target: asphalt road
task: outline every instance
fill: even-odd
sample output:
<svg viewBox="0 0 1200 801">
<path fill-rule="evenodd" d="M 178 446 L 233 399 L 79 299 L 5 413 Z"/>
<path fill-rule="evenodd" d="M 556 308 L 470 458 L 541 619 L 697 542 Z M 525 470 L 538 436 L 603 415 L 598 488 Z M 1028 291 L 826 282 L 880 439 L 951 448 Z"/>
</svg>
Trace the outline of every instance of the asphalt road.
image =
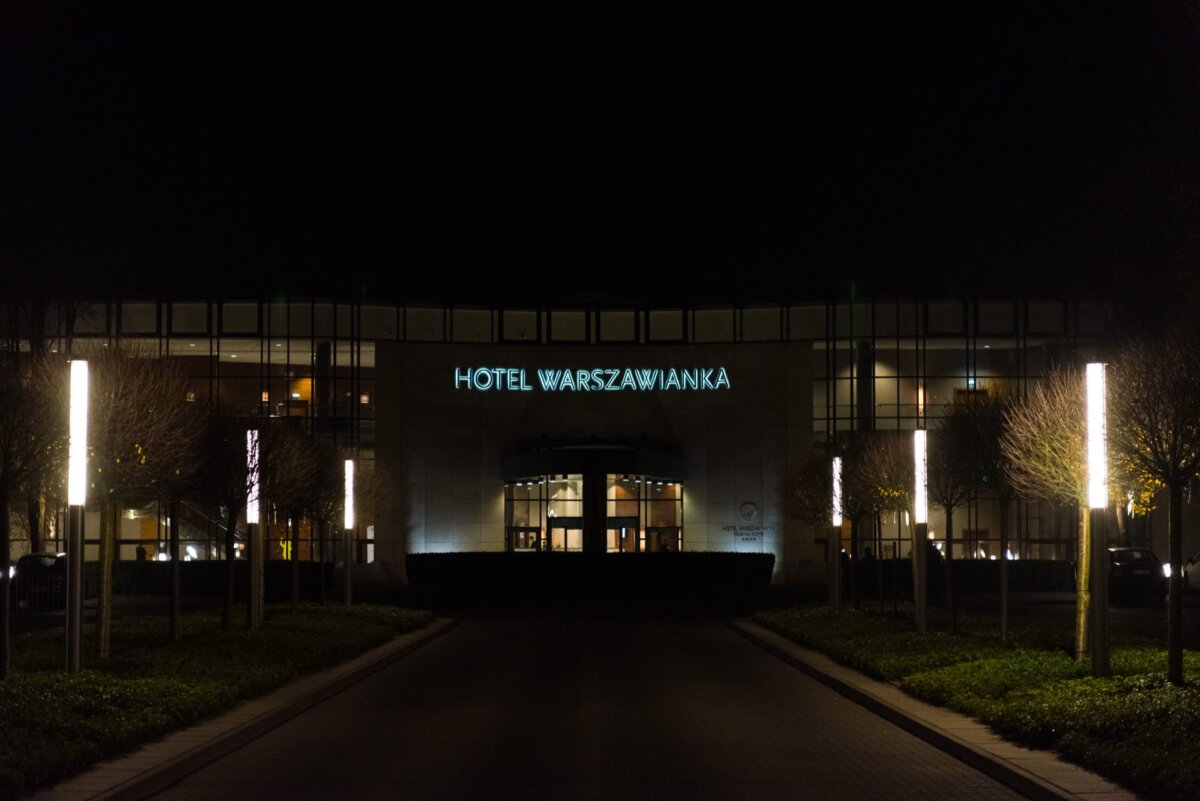
<svg viewBox="0 0 1200 801">
<path fill-rule="evenodd" d="M 452 632 L 156 796 L 163 800 L 232 801 L 239 799 L 522 799 L 872 799 L 995 799 L 1021 796 L 850 702 L 753 645 L 717 621 L 555 616 L 470 618 Z"/>
</svg>

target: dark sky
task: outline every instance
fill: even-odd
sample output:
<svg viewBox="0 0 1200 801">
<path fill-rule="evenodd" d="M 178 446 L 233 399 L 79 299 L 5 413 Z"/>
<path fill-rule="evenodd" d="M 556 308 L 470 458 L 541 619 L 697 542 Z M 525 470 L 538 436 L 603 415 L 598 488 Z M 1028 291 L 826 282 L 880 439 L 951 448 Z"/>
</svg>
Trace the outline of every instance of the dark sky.
<svg viewBox="0 0 1200 801">
<path fill-rule="evenodd" d="M 858 293 L 1077 291 L 1091 274 L 1109 291 L 1125 291 L 1195 262 L 1200 183 L 1200 15 L 1183 3 L 1055 8 L 1046 2 L 932 3 L 700 3 L 666 6 L 492 4 L 486 9 L 434 2 L 325 3 L 317 10 L 246 3 L 32 4 L 0 13 L 0 241 L 6 282 L 78 289 L 210 294 L 218 288 L 409 299 L 518 302 L 795 299 Z"/>
</svg>

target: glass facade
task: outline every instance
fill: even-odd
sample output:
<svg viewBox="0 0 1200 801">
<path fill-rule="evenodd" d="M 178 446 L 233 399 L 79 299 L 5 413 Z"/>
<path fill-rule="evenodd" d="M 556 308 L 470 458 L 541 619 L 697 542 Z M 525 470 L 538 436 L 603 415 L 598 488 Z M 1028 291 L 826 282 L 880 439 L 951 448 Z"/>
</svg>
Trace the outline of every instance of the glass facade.
<svg viewBox="0 0 1200 801">
<path fill-rule="evenodd" d="M 37 305 L 35 326 L 26 307 L 4 317 L 5 339 L 23 350 L 66 352 L 85 343 L 117 343 L 170 357 L 187 376 L 187 400 L 248 422 L 279 417 L 356 457 L 363 477 L 370 482 L 375 454 L 375 350 L 378 342 L 567 344 L 604 346 L 610 342 L 674 348 L 715 343 L 806 342 L 811 344 L 813 450 L 861 433 L 931 426 L 957 404 L 979 393 L 1020 395 L 1057 362 L 1073 361 L 1079 344 L 1096 339 L 1112 315 L 1109 305 L 1079 301 L 964 301 L 896 299 L 860 302 L 696 308 L 492 308 L 391 304 L 375 301 L 348 303 L 287 297 L 268 300 L 118 299 Z M 614 553 L 685 548 L 682 485 L 665 477 L 609 475 L 605 479 L 605 547 Z M 582 475 L 546 475 L 507 483 L 504 492 L 504 544 L 510 550 L 581 550 L 585 492 Z M 1074 559 L 1074 510 L 1020 501 L 1012 510 L 1012 551 L 1014 558 Z M 125 503 L 120 526 L 120 558 L 157 558 L 165 546 L 169 510 L 152 498 Z M 955 516 L 955 555 L 963 559 L 1000 557 L 995 500 L 980 491 Z M 188 503 L 179 510 L 186 558 L 209 559 L 221 553 L 227 511 Z M 894 515 L 879 521 L 873 536 L 862 539 L 875 553 L 904 555 L 909 547 L 903 520 Z M 270 511 L 266 526 L 272 556 L 293 557 L 282 512 Z M 299 558 L 320 558 L 321 533 L 302 520 Z M 51 498 L 45 527 L 53 549 L 64 518 L 62 504 Z M 933 509 L 929 528 L 944 542 L 944 519 Z M 360 510 L 364 533 L 375 521 L 369 498 Z"/>
</svg>

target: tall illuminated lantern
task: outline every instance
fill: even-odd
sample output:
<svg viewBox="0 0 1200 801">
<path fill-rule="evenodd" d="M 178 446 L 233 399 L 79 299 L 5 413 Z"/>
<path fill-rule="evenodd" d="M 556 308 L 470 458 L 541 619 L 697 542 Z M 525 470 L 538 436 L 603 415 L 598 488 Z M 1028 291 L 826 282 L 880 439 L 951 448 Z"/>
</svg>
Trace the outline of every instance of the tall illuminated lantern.
<svg viewBox="0 0 1200 801">
<path fill-rule="evenodd" d="M 843 465 L 841 457 L 833 457 L 832 464 L 831 527 L 829 540 L 830 604 L 835 610 L 840 608 L 841 596 L 841 530 L 843 522 Z"/>
<path fill-rule="evenodd" d="M 263 621 L 264 583 L 262 544 L 260 521 L 261 458 L 259 430 L 251 429 L 246 431 L 246 460 L 247 476 L 246 499 L 247 543 L 250 579 L 250 589 L 247 613 L 248 628 L 257 629 Z"/>
<path fill-rule="evenodd" d="M 913 501 L 914 533 L 912 547 L 912 555 L 914 590 L 914 622 L 918 632 L 924 632 L 927 627 L 927 597 L 928 497 L 927 493 L 928 479 L 927 432 L 923 429 L 916 429 L 914 433 L 913 444 L 914 466 L 914 486 Z"/>
<path fill-rule="evenodd" d="M 69 601 L 67 611 L 67 668 L 72 671 L 80 670 L 82 619 L 82 576 L 84 529 L 84 507 L 86 503 L 88 474 L 89 365 L 86 360 L 72 360 L 70 364 L 70 400 L 67 498 L 68 502 L 68 567 Z"/>
<path fill-rule="evenodd" d="M 355 471 L 354 460 L 348 458 L 344 463 L 344 511 L 343 522 L 345 562 L 345 576 L 344 603 L 347 607 L 352 604 L 352 595 L 353 581 L 352 577 L 354 557 L 353 550 L 354 543 L 353 532 L 355 525 L 354 485 Z"/>
<path fill-rule="evenodd" d="M 1103 363 L 1090 363 L 1086 365 L 1085 384 L 1087 436 L 1087 463 L 1088 521 L 1091 542 L 1089 576 L 1091 596 L 1092 649 L 1093 675 L 1099 677 L 1110 676 L 1108 629 L 1108 575 L 1105 513 L 1108 499 L 1107 432 L 1106 407 L 1106 371 Z"/>
</svg>

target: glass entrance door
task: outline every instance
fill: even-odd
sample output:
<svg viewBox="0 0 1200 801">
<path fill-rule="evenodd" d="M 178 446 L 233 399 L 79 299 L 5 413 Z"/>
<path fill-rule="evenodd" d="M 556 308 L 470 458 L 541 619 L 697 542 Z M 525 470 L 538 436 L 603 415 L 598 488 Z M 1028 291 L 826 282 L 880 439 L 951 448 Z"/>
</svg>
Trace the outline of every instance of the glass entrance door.
<svg viewBox="0 0 1200 801">
<path fill-rule="evenodd" d="M 637 516 L 621 517 L 615 517 L 609 516 L 606 521 L 607 537 L 607 552 L 633 553 L 637 551 L 639 528 Z"/>
<path fill-rule="evenodd" d="M 548 521 L 550 551 L 583 551 L 583 517 L 551 517 Z"/>
<path fill-rule="evenodd" d="M 651 527 L 646 529 L 644 537 L 642 550 L 646 552 L 659 552 L 678 551 L 682 550 L 681 531 L 680 527 Z"/>
</svg>

